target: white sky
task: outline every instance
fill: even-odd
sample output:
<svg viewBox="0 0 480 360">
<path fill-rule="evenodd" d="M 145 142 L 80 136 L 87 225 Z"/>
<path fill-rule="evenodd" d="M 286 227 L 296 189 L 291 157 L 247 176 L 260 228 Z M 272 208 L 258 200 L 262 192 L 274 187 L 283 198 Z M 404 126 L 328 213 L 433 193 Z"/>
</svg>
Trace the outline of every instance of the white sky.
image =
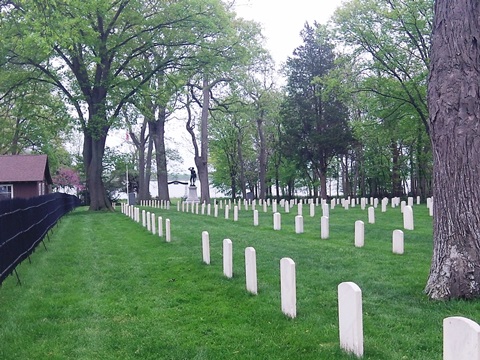
<svg viewBox="0 0 480 360">
<path fill-rule="evenodd" d="M 262 26 L 262 32 L 267 39 L 267 47 L 278 66 L 286 61 L 287 57 L 291 55 L 294 49 L 302 44 L 299 34 L 307 20 L 311 25 L 315 20 L 319 23 L 325 24 L 333 14 L 336 8 L 342 5 L 342 0 L 237 0 L 235 8 L 238 16 L 242 18 L 259 22 Z"/>
</svg>

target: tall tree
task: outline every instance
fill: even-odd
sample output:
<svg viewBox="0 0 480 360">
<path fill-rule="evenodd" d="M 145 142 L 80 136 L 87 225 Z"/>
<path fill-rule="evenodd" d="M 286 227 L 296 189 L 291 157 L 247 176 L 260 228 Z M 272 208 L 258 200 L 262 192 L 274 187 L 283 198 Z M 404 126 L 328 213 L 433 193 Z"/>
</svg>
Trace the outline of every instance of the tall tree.
<svg viewBox="0 0 480 360">
<path fill-rule="evenodd" d="M 326 28 L 318 24 L 311 26 L 307 23 L 301 33 L 304 44 L 295 49 L 292 57 L 288 58 L 286 65 L 286 71 L 288 76 L 286 101 L 284 105 L 283 115 L 285 131 L 285 140 L 290 151 L 290 156 L 301 167 L 305 176 L 310 176 L 312 183 L 320 180 L 320 196 L 326 199 L 326 176 L 329 163 L 334 156 L 345 151 L 351 138 L 347 120 L 348 116 L 347 108 L 336 96 L 335 91 L 330 91 L 326 85 L 325 80 L 328 74 L 334 67 L 335 56 L 333 50 L 333 45 L 328 38 Z"/>
<path fill-rule="evenodd" d="M 35 80 L 50 83 L 56 87 L 75 112 L 84 135 L 83 158 L 90 200 L 90 209 L 95 210 L 110 208 L 102 178 L 102 163 L 107 135 L 124 106 L 135 93 L 158 72 L 169 68 L 181 66 L 184 59 L 191 54 L 191 48 L 196 46 L 202 38 L 209 36 L 209 25 L 219 5 L 219 0 L 199 1 L 195 0 L 159 1 L 129 0 L 109 1 L 85 0 L 39 2 L 34 0 L 21 0 L 13 2 L 4 2 L 1 11 L 1 31 L 3 39 L 1 53 L 5 55 L 3 61 L 28 69 L 37 69 L 42 75 Z M 184 49 L 173 58 L 167 58 L 155 63 L 147 74 L 138 65 L 151 50 L 165 47 L 176 47 Z"/>
<path fill-rule="evenodd" d="M 476 298 L 480 296 L 480 233 L 478 225 L 480 221 L 480 208 L 478 204 L 480 200 L 480 93 L 478 84 L 480 83 L 480 3 L 476 0 L 436 0 L 432 43 L 428 98 L 430 116 L 429 120 L 434 158 L 434 250 L 430 274 L 426 287 L 427 294 L 434 299 L 467 298 Z"/>
<path fill-rule="evenodd" d="M 216 109 L 225 107 L 222 101 L 230 92 L 226 84 L 235 84 L 242 75 L 246 67 L 259 52 L 259 32 L 257 24 L 239 19 L 234 19 L 234 13 L 225 10 L 222 17 L 214 20 L 218 30 L 205 40 L 206 44 L 197 55 L 195 64 L 193 68 L 194 72 L 188 84 L 189 98 L 187 102 L 189 118 L 185 128 L 190 133 L 195 153 L 194 157 L 201 188 L 201 202 L 210 202 L 208 171 L 209 151 L 209 114 Z M 199 108 L 199 115 L 194 111 Z"/>
<path fill-rule="evenodd" d="M 429 190 L 428 184 L 431 178 L 431 155 L 426 94 L 426 80 L 428 72 L 430 39 L 433 14 L 433 0 L 351 0 L 346 2 L 336 12 L 334 18 L 338 39 L 343 42 L 345 51 L 351 56 L 352 60 L 348 65 L 350 76 L 356 79 L 349 83 L 349 92 L 364 92 L 370 94 L 360 98 L 365 101 L 366 111 L 369 116 L 386 125 L 387 130 L 393 130 L 389 148 L 392 160 L 399 159 L 403 140 L 395 137 L 402 132 L 394 130 L 394 122 L 410 122 L 409 128 L 416 131 L 410 146 L 412 175 L 411 182 L 413 191 L 424 198 Z M 398 162 L 391 168 L 392 194 L 399 195 L 403 193 L 401 182 L 400 166 Z M 360 97 L 353 96 L 356 102 Z"/>
</svg>

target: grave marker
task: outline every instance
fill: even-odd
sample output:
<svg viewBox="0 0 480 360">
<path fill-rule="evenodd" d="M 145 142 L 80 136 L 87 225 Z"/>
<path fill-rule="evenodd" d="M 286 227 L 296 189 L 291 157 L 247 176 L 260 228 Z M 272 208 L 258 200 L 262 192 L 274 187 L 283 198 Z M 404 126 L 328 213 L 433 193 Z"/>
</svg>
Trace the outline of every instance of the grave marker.
<svg viewBox="0 0 480 360">
<path fill-rule="evenodd" d="M 203 231 L 202 234 L 202 248 L 203 262 L 208 265 L 210 264 L 210 249 L 209 234 L 207 231 Z"/>
<path fill-rule="evenodd" d="M 403 216 L 404 228 L 408 230 L 414 230 L 414 224 L 413 211 L 412 207 L 407 205 L 406 207 L 405 205 L 403 212 Z"/>
<path fill-rule="evenodd" d="M 156 223 L 155 225 L 156 216 L 153 212 L 151 215 L 151 230 L 153 235 L 155 235 L 156 231 Z"/>
<path fill-rule="evenodd" d="M 276 230 L 281 230 L 281 214 L 277 212 L 273 214 L 273 229 Z"/>
<path fill-rule="evenodd" d="M 247 247 L 245 250 L 245 258 L 246 280 L 246 287 L 247 291 L 253 294 L 257 295 L 258 291 L 257 290 L 257 281 L 256 258 L 256 253 L 254 247 Z"/>
<path fill-rule="evenodd" d="M 328 239 L 329 237 L 329 218 L 325 216 L 322 216 L 321 219 L 321 239 Z"/>
<path fill-rule="evenodd" d="M 165 236 L 166 242 L 171 242 L 171 234 L 170 219 L 166 219 L 165 222 Z"/>
<path fill-rule="evenodd" d="M 344 282 L 338 285 L 338 303 L 339 325 L 340 347 L 347 352 L 352 353 L 359 357 L 363 357 L 363 326 L 362 303 L 362 293 L 358 285 L 352 282 Z"/>
<path fill-rule="evenodd" d="M 303 220 L 303 216 L 299 215 L 298 214 L 295 218 L 295 232 L 298 234 L 300 234 L 304 232 Z"/>
<path fill-rule="evenodd" d="M 374 224 L 375 222 L 375 208 L 371 206 L 368 209 L 368 221 L 370 224 Z"/>
<path fill-rule="evenodd" d="M 259 224 L 259 219 L 258 210 L 254 210 L 253 213 L 253 220 L 254 226 L 258 226 Z"/>
<path fill-rule="evenodd" d="M 162 220 L 163 221 L 161 216 L 159 216 L 158 219 L 158 233 L 159 237 L 162 237 L 163 235 L 163 224 Z"/>
<path fill-rule="evenodd" d="M 480 360 L 480 326 L 475 322 L 467 318 L 461 317 L 448 317 L 443 320 L 443 360 Z"/>
<path fill-rule="evenodd" d="M 233 245 L 231 240 L 229 239 L 224 239 L 223 242 L 223 269 L 224 275 L 228 278 L 232 278 L 233 276 Z"/>
<path fill-rule="evenodd" d="M 363 247 L 364 245 L 364 222 L 360 220 L 359 220 L 355 222 L 355 246 L 358 247 Z"/>
<path fill-rule="evenodd" d="M 234 220 L 235 222 L 238 221 L 238 214 L 239 208 L 238 206 L 234 206 L 233 222 Z"/>
<path fill-rule="evenodd" d="M 282 258 L 280 262 L 281 289 L 281 304 L 282 312 L 286 315 L 291 318 L 296 318 L 296 283 L 295 264 L 293 260 L 289 258 Z"/>
<path fill-rule="evenodd" d="M 399 230 L 394 230 L 392 236 L 392 241 L 393 253 L 398 254 L 403 254 L 404 252 L 404 235 L 403 231 Z"/>
</svg>

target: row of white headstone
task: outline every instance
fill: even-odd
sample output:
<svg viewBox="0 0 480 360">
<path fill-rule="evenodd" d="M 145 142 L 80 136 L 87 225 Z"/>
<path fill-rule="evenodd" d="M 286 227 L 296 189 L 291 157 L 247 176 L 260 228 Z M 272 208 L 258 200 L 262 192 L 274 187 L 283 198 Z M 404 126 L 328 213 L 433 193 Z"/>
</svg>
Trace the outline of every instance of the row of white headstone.
<svg viewBox="0 0 480 360">
<path fill-rule="evenodd" d="M 368 203 L 368 198 L 353 198 L 351 199 L 332 199 L 329 207 L 326 200 L 321 200 L 322 216 L 329 216 L 329 209 L 334 209 L 336 204 L 341 203 L 344 208 L 348 210 L 350 206 L 354 207 L 356 203 L 360 202 L 363 211 Z M 177 202 L 177 211 L 188 212 L 199 214 L 201 208 L 201 214 L 210 216 L 212 207 L 211 204 L 203 204 L 184 202 Z M 413 197 L 409 197 L 406 201 L 401 201 L 399 197 L 391 198 L 392 209 L 400 205 L 401 213 L 404 213 L 404 209 L 411 210 L 413 207 Z M 368 210 L 369 222 L 374 224 L 375 214 L 375 209 L 378 205 L 378 198 L 371 198 Z M 235 201 L 233 203 L 233 220 L 238 222 L 238 215 L 242 208 L 239 200 L 237 205 Z M 229 219 L 232 207 L 231 202 L 225 201 L 224 212 L 225 219 Z M 280 204 L 284 209 L 285 214 L 290 212 L 291 205 L 294 200 L 288 201 L 281 200 Z M 214 213 L 214 217 L 218 217 L 219 209 L 223 208 L 223 200 L 218 201 L 220 202 L 213 205 Z M 245 201 L 244 208 L 247 211 L 250 204 L 252 210 L 255 214 L 256 208 L 256 199 L 250 202 Z M 433 216 L 433 198 L 427 198 L 427 206 L 430 216 Z M 316 206 L 317 206 L 313 200 L 308 202 L 310 209 L 310 217 L 314 217 Z M 386 213 L 389 199 L 384 197 L 381 202 L 381 211 Z M 303 216 L 303 201 L 297 202 L 297 215 Z M 263 207 L 263 212 L 268 212 L 270 202 L 268 198 L 268 201 L 260 201 Z M 276 200 L 273 200 L 271 208 L 273 213 L 279 212 Z M 420 198 L 417 196 L 417 204 L 420 204 Z M 410 226 L 413 226 L 413 219 Z"/>
<path fill-rule="evenodd" d="M 359 286 L 353 282 L 343 282 L 338 285 L 338 315 L 340 348 L 361 358 L 364 353 L 363 314 L 362 305 L 362 292 Z M 443 320 L 443 360 L 480 360 L 480 327 L 475 321 L 462 317 L 450 317 Z M 296 293 L 296 272 L 295 263 L 291 258 L 285 257 L 280 260 L 280 275 L 281 309 L 284 314 L 291 318 L 295 318 L 297 314 Z M 246 247 L 245 255 L 246 290 L 254 295 L 258 294 L 256 259 L 256 250 L 252 247 Z M 233 242 L 229 239 L 223 239 L 223 274 L 228 278 L 233 278 Z M 207 231 L 202 231 L 202 251 L 204 264 L 210 264 L 210 250 L 209 235 Z"/>
<path fill-rule="evenodd" d="M 169 210 L 170 208 L 170 201 L 166 200 L 141 200 L 139 205 L 145 207 L 150 207 L 154 208 L 165 209 Z"/>
<path fill-rule="evenodd" d="M 151 232 L 154 236 L 157 232 L 159 237 L 163 237 L 163 219 L 160 215 L 157 222 L 156 213 L 151 213 L 143 209 L 140 217 L 140 209 L 132 205 L 128 205 L 122 202 L 121 209 L 122 213 L 129 217 L 133 220 L 138 223 L 142 222 L 142 226 L 146 228 L 150 232 Z M 165 242 L 171 242 L 171 226 L 170 219 L 165 219 Z M 158 232 L 157 229 L 157 223 L 158 225 Z"/>
</svg>

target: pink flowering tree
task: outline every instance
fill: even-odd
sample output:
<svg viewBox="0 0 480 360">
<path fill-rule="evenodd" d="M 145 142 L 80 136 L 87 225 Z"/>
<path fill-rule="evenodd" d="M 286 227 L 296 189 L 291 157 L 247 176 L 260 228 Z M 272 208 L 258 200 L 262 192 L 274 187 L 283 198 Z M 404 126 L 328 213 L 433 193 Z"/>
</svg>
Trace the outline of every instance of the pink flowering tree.
<svg viewBox="0 0 480 360">
<path fill-rule="evenodd" d="M 57 174 L 52 177 L 53 183 L 56 188 L 66 188 L 74 190 L 78 193 L 80 191 L 84 190 L 84 186 L 81 182 L 80 177 L 77 171 L 73 169 L 66 167 L 62 167 L 58 169 Z"/>
</svg>

